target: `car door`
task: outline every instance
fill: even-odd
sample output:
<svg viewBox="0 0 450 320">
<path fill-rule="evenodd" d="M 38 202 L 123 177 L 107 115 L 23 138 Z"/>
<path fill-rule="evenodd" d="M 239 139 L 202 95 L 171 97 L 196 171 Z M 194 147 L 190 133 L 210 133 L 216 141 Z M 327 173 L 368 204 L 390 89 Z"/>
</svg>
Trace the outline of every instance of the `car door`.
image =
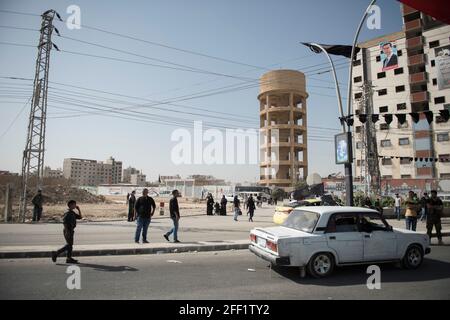
<svg viewBox="0 0 450 320">
<path fill-rule="evenodd" d="M 332 248 L 336 253 L 338 257 L 339 263 L 344 263 L 359 262 L 363 261 L 363 240 L 361 232 L 358 229 L 358 213 L 340 213 L 338 214 L 333 214 L 329 219 L 326 231 L 326 236 L 328 247 Z"/>
<path fill-rule="evenodd" d="M 396 259 L 397 243 L 396 235 L 380 215 L 376 213 L 361 213 L 359 222 L 360 230 L 363 236 L 364 242 L 364 261 L 370 261 L 391 260 Z"/>
</svg>

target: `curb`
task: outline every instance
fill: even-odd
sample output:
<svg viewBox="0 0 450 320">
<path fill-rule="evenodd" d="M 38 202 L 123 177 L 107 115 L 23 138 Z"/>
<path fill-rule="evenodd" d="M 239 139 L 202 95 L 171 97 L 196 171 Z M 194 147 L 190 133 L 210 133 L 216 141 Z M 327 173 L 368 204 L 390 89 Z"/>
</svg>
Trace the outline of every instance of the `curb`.
<svg viewBox="0 0 450 320">
<path fill-rule="evenodd" d="M 219 244 L 211 244 L 191 245 L 169 247 L 165 246 L 146 248 L 132 248 L 110 249 L 90 249 L 78 250 L 74 249 L 73 255 L 74 257 L 87 256 L 99 256 L 122 255 L 160 254 L 167 253 L 201 252 L 214 251 L 237 250 L 248 249 L 249 242 L 243 243 Z M 52 250 L 42 250 L 40 251 L 6 251 L 0 252 L 0 259 L 32 258 L 51 258 Z"/>
</svg>

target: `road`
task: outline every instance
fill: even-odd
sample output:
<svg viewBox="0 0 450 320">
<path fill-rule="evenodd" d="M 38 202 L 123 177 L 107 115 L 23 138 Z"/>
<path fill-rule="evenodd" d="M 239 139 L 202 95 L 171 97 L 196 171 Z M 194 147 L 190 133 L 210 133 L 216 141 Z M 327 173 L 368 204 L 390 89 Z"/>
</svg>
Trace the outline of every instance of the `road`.
<svg viewBox="0 0 450 320">
<path fill-rule="evenodd" d="M 381 290 L 369 290 L 366 285 L 367 276 L 365 266 L 338 268 L 332 276 L 326 279 L 300 278 L 297 268 L 283 268 L 271 270 L 267 263 L 257 258 L 247 250 L 215 252 L 164 254 L 137 256 L 119 256 L 85 257 L 81 259 L 81 290 L 68 290 L 66 286 L 67 277 L 66 270 L 68 266 L 61 259 L 58 264 L 54 264 L 48 259 L 32 259 L 0 260 L 0 299 L 236 299 L 378 299 L 450 299 L 450 251 L 448 246 L 433 246 L 431 254 L 427 256 L 419 270 L 403 270 L 389 264 L 381 266 Z"/>
</svg>

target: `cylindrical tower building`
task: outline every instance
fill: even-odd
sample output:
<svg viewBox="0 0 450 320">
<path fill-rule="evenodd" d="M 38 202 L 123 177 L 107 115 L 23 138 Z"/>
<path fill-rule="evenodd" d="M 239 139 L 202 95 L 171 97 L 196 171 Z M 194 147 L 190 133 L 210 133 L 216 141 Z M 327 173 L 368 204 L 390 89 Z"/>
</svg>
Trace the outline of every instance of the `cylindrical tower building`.
<svg viewBox="0 0 450 320">
<path fill-rule="evenodd" d="M 289 70 L 276 70 L 264 74 L 260 80 L 260 93 L 258 97 L 260 104 L 260 129 L 261 133 L 260 150 L 260 184 L 266 186 L 274 186 L 289 189 L 296 182 L 301 179 L 306 179 L 308 173 L 307 150 L 307 115 L 306 100 L 308 96 L 306 89 L 305 75 L 299 71 Z"/>
</svg>

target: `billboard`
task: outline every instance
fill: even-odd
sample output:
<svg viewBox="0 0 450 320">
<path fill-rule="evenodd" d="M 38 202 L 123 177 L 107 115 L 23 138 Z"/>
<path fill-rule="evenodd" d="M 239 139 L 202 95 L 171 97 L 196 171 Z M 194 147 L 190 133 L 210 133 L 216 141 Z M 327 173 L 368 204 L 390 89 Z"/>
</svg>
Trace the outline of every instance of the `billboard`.
<svg viewBox="0 0 450 320">
<path fill-rule="evenodd" d="M 345 132 L 347 133 L 343 133 L 335 135 L 335 163 L 338 164 L 343 164 L 350 163 L 352 159 L 351 137 L 351 133 L 349 132 Z"/>
<path fill-rule="evenodd" d="M 435 49 L 435 64 L 437 72 L 437 79 L 438 89 L 441 90 L 450 88 L 450 45 L 445 46 L 441 47 Z"/>
<path fill-rule="evenodd" d="M 382 71 L 385 71 L 397 68 L 398 66 L 398 58 L 397 47 L 395 43 L 396 42 L 391 42 L 388 41 L 380 43 L 380 56 L 382 64 Z"/>
</svg>

